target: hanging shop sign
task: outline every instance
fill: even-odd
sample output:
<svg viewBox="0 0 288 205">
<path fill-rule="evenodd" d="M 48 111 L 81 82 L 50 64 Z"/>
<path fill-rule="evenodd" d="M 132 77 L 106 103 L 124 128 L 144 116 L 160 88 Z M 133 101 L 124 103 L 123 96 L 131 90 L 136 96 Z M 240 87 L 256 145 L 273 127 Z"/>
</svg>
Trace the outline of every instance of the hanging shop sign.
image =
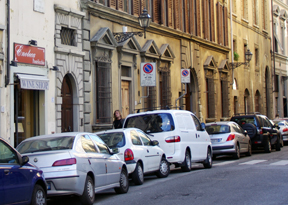
<svg viewBox="0 0 288 205">
<path fill-rule="evenodd" d="M 152 86 L 150 87 L 156 86 L 156 63 L 154 62 L 147 63 L 145 62 L 146 63 L 141 63 L 140 70 L 141 68 L 141 86 Z"/>
<path fill-rule="evenodd" d="M 14 61 L 18 63 L 24 63 L 29 64 L 45 66 L 45 48 L 38 47 L 27 45 L 20 44 L 14 43 Z"/>
<path fill-rule="evenodd" d="M 190 70 L 188 69 L 181 69 L 181 83 L 190 83 Z"/>
</svg>

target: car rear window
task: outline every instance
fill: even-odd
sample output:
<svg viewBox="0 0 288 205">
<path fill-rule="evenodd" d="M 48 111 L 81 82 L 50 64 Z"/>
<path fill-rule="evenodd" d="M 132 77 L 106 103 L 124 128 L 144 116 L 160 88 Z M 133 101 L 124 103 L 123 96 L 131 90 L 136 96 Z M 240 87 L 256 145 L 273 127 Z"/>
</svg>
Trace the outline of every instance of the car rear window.
<svg viewBox="0 0 288 205">
<path fill-rule="evenodd" d="M 155 133 L 162 132 L 171 131 L 175 129 L 174 122 L 172 117 L 171 114 L 167 113 L 159 113 L 157 114 L 148 114 L 135 116 L 127 118 L 124 125 L 125 128 L 134 127 L 142 130 L 147 133 Z"/>
<path fill-rule="evenodd" d="M 257 127 L 257 122 L 255 118 L 252 116 L 250 117 L 239 117 L 235 118 L 237 117 L 233 117 L 232 116 L 231 121 L 233 121 L 240 125 L 241 126 L 246 123 L 250 123 L 256 125 Z"/>
<path fill-rule="evenodd" d="M 225 125 L 208 125 L 207 127 L 206 125 L 206 130 L 208 133 L 209 134 L 218 134 L 229 133 L 231 132 L 230 127 L 231 126 Z"/>
<path fill-rule="evenodd" d="M 98 136 L 109 146 L 107 147 L 113 148 L 117 148 L 115 147 L 119 148 L 125 146 L 126 142 L 125 140 L 124 133 L 122 132 L 117 132 L 113 133 L 107 133 L 97 134 L 97 136 Z"/>
<path fill-rule="evenodd" d="M 18 145 L 17 149 L 21 154 L 28 153 L 39 152 L 44 151 L 59 150 L 72 149 L 73 144 L 74 142 L 75 136 L 63 136 L 59 137 L 45 138 L 38 139 L 40 138 L 35 138 L 34 140 L 24 141 Z"/>
</svg>

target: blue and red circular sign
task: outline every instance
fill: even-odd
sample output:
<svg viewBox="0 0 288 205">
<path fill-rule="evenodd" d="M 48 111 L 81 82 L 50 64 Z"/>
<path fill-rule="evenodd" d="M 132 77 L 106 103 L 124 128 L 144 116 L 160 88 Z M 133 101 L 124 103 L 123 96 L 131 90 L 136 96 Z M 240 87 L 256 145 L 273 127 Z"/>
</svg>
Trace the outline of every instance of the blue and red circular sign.
<svg viewBox="0 0 288 205">
<path fill-rule="evenodd" d="M 144 64 L 143 69 L 144 73 L 149 74 L 153 72 L 153 65 L 149 63 L 145 63 L 147 64 Z"/>
<path fill-rule="evenodd" d="M 182 73 L 183 76 L 186 77 L 190 74 L 189 73 L 188 70 L 183 70 Z"/>
</svg>

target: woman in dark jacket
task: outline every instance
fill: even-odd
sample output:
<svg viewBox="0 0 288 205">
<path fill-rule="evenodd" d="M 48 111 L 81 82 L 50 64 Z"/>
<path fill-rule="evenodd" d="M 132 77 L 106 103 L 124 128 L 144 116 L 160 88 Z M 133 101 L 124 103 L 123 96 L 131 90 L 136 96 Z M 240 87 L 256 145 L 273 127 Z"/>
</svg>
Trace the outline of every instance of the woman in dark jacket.
<svg viewBox="0 0 288 205">
<path fill-rule="evenodd" d="M 113 127 L 115 129 L 121 128 L 123 127 L 124 119 L 122 119 L 122 116 L 120 111 L 119 110 L 115 110 L 114 112 L 114 116 Z"/>
</svg>

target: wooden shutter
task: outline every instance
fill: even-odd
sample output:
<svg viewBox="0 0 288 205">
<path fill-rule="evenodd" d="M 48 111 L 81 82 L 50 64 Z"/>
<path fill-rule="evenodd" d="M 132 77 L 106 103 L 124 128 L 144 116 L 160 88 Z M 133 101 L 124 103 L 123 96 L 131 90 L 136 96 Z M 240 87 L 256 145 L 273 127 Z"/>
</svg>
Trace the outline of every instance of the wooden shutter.
<svg viewBox="0 0 288 205">
<path fill-rule="evenodd" d="M 180 30 L 183 31 L 184 31 L 183 22 L 183 0 L 179 0 L 179 22 Z"/>
<path fill-rule="evenodd" d="M 188 33 L 193 34 L 195 24 L 194 26 L 194 12 L 193 14 L 194 9 L 193 4 L 193 0 L 188 0 L 189 2 L 189 6 L 188 10 L 189 14 L 187 15 L 189 15 L 188 19 L 189 23 L 188 21 L 189 31 L 190 32 Z"/>
<path fill-rule="evenodd" d="M 210 26 L 211 32 L 210 32 L 211 34 L 211 38 L 210 36 L 211 41 L 215 42 L 215 27 L 214 12 L 215 14 L 214 9 L 214 0 L 210 0 L 210 4 L 209 7 L 210 5 L 211 15 L 211 28 Z"/>
<path fill-rule="evenodd" d="M 187 5 L 187 0 L 184 1 L 185 16 L 185 21 L 186 33 L 189 33 L 189 21 L 188 23 L 189 19 L 188 18 L 189 14 L 188 16 L 189 9 Z"/>
<path fill-rule="evenodd" d="M 137 16 L 139 16 L 140 12 L 140 4 L 139 0 L 133 0 L 132 5 L 132 15 Z"/>
<path fill-rule="evenodd" d="M 222 31 L 223 33 L 222 27 L 223 29 L 222 10 L 222 6 L 219 2 L 216 4 L 217 16 L 217 28 L 218 26 L 217 30 L 218 44 L 219 44 L 223 45 L 223 36 Z"/>
<path fill-rule="evenodd" d="M 140 8 L 139 15 L 143 12 L 144 8 L 149 9 L 147 8 L 146 7 L 145 2 L 147 1 L 144 0 L 140 0 Z"/>
<path fill-rule="evenodd" d="M 117 9 L 123 11 L 124 9 L 124 2 L 123 1 L 125 0 L 118 0 L 118 5 Z"/>
<path fill-rule="evenodd" d="M 108 2 L 108 6 L 111 8 L 116 9 L 116 0 L 109 0 Z"/>
<path fill-rule="evenodd" d="M 200 1 L 196 1 L 196 5 L 197 9 L 196 8 L 197 16 L 197 25 L 194 26 L 197 26 L 197 34 L 195 35 L 200 36 L 201 36 L 201 28 L 200 13 L 201 15 L 200 8 Z"/>
<path fill-rule="evenodd" d="M 161 14 L 160 5 L 160 1 L 162 0 L 153 0 L 153 22 L 158 23 L 159 25 L 160 21 Z"/>
<path fill-rule="evenodd" d="M 175 30 L 176 29 L 180 29 L 179 14 L 179 0 L 174 0 L 174 23 L 175 21 L 174 25 Z"/>
<path fill-rule="evenodd" d="M 164 5 L 164 0 L 160 0 L 160 10 L 161 8 L 160 13 L 160 23 L 163 24 L 164 24 L 165 20 L 165 16 Z"/>
<path fill-rule="evenodd" d="M 225 28 L 225 31 L 224 29 L 225 35 L 225 37 L 224 41 L 225 41 L 224 45 L 227 46 L 228 46 L 228 14 L 227 7 L 224 7 L 224 18 L 225 26 L 224 24 Z"/>
<path fill-rule="evenodd" d="M 173 25 L 173 9 L 172 11 L 173 7 L 173 0 L 167 0 L 168 2 L 167 16 L 168 18 L 167 17 L 168 21 L 168 24 L 167 22 L 168 27 L 171 27 L 172 29 Z"/>
</svg>

